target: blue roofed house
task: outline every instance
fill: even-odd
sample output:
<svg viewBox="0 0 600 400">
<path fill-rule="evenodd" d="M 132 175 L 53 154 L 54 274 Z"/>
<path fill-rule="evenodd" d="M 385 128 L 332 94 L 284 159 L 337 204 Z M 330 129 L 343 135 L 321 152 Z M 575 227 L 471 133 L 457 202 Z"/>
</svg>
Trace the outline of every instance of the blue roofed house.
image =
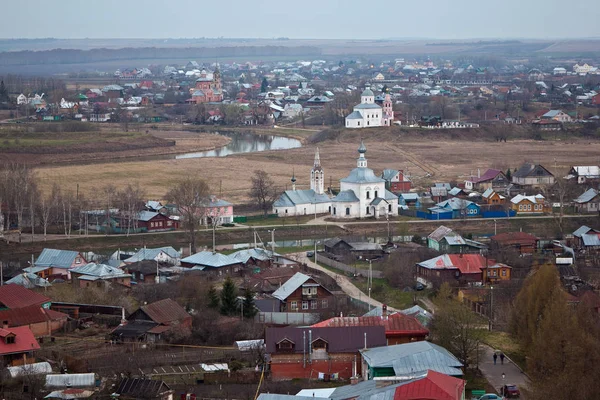
<svg viewBox="0 0 600 400">
<path fill-rule="evenodd" d="M 122 269 L 103 264 L 91 263 L 77 267 L 71 270 L 72 280 L 72 285 L 83 288 L 94 285 L 98 287 L 106 287 L 115 284 L 121 285 L 127 287 L 131 287 L 131 275 L 124 272 Z"/>
<path fill-rule="evenodd" d="M 573 237 L 574 245 L 575 249 L 593 252 L 600 250 L 600 230 L 594 229 L 584 225 L 573 232 Z"/>
<path fill-rule="evenodd" d="M 402 208 L 407 208 L 412 207 L 417 209 L 421 207 L 420 200 L 418 193 L 400 193 L 398 197 L 399 199 L 399 206 L 402 206 Z"/>
<path fill-rule="evenodd" d="M 434 371 L 451 376 L 463 376 L 462 366 L 464 365 L 449 351 L 442 347 L 426 341 L 419 341 L 410 343 L 361 350 L 363 379 L 367 380 L 382 377 L 395 377 L 412 376 L 416 374 L 424 373 L 428 370 Z"/>
<path fill-rule="evenodd" d="M 331 208 L 331 199 L 325 194 L 324 185 L 324 172 L 320 160 L 318 147 L 315 154 L 314 164 L 310 176 L 310 189 L 300 190 L 296 190 L 296 179 L 294 174 L 292 177 L 292 189 L 284 192 L 273 202 L 273 213 L 277 214 L 282 217 L 291 216 L 317 214 L 329 213 Z"/>
<path fill-rule="evenodd" d="M 453 218 L 476 217 L 480 216 L 480 206 L 474 202 L 464 199 L 456 198 L 452 198 L 441 202 L 435 205 L 437 206 L 428 209 L 433 213 L 447 213 L 451 212 Z"/>
<path fill-rule="evenodd" d="M 181 257 L 181 254 L 172 247 L 167 245 L 166 247 L 156 248 L 142 248 L 136 253 L 130 257 L 124 260 L 124 264 L 129 264 L 141 261 L 148 260 L 171 264 L 172 265 L 178 265 Z"/>
<path fill-rule="evenodd" d="M 373 217 L 378 218 L 381 216 L 394 215 L 398 215 L 398 196 L 397 196 L 385 188 L 386 182 L 383 178 L 376 176 L 372 169 L 367 167 L 367 160 L 365 156 L 367 150 L 362 140 L 358 151 L 357 168 L 354 168 L 347 177 L 340 180 L 340 191 L 337 196 L 332 199 L 332 204 L 331 215 L 338 218 L 364 218 Z"/>
<path fill-rule="evenodd" d="M 600 195 L 598 190 L 590 188 L 573 201 L 577 212 L 584 212 L 591 213 L 600 212 Z"/>
<path fill-rule="evenodd" d="M 243 264 L 241 260 L 230 255 L 224 255 L 219 253 L 208 251 L 202 251 L 192 255 L 181 260 L 181 267 L 188 268 L 195 271 L 203 271 L 203 272 L 219 276 L 224 275 L 230 275 L 243 270 Z"/>
<path fill-rule="evenodd" d="M 87 264 L 86 260 L 80 252 L 67 250 L 51 249 L 45 248 L 40 254 L 32 267 L 23 268 L 25 272 L 32 273 L 51 281 L 57 278 L 64 279 L 71 279 L 70 270 L 78 266 Z"/>
<path fill-rule="evenodd" d="M 442 225 L 429 234 L 427 238 L 427 243 L 428 247 L 437 251 L 444 253 L 476 253 L 487 249 L 487 246 L 481 243 L 472 240 L 466 239 L 451 229 Z"/>
</svg>

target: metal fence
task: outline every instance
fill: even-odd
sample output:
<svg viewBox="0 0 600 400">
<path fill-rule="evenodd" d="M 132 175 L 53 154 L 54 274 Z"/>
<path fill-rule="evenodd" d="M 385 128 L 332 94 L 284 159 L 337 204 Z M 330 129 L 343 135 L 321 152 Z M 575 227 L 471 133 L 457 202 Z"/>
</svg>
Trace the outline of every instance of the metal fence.
<svg viewBox="0 0 600 400">
<path fill-rule="evenodd" d="M 317 254 L 317 262 L 333 268 L 341 270 L 347 273 L 352 275 L 356 274 L 367 277 L 369 274 L 369 269 L 359 268 L 353 267 L 329 258 L 321 254 Z M 374 278 L 382 278 L 383 276 L 382 271 L 373 270 L 371 276 Z"/>
</svg>

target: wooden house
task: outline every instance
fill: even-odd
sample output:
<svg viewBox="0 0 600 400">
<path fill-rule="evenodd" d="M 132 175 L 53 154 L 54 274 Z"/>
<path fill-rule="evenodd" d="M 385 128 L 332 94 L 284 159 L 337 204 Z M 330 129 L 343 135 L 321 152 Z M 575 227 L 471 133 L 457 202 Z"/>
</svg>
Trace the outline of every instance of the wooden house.
<svg viewBox="0 0 600 400">
<path fill-rule="evenodd" d="M 209 251 L 203 251 L 185 258 L 181 260 L 181 267 L 187 268 L 205 273 L 221 276 L 222 275 L 230 275 L 243 271 L 244 265 L 241 260 L 231 256 Z"/>
<path fill-rule="evenodd" d="M 487 188 L 482 195 L 482 198 L 485 203 L 489 205 L 501 205 L 505 203 L 506 201 L 506 197 L 500 194 L 491 188 Z"/>
<path fill-rule="evenodd" d="M 504 251 L 512 249 L 515 250 L 520 254 L 533 254 L 537 249 L 539 240 L 536 236 L 523 232 L 510 232 L 506 233 L 502 233 L 491 237 L 490 248 L 494 251 Z"/>
<path fill-rule="evenodd" d="M 34 351 L 41 349 L 32 332 L 27 326 L 15 327 L 9 328 L 7 324 L 3 324 L 2 328 L 0 328 L 0 359 L 3 365 L 12 366 L 16 366 L 28 364 L 35 362 L 34 355 Z"/>
<path fill-rule="evenodd" d="M 512 173 L 512 183 L 521 186 L 539 187 L 546 185 L 553 185 L 555 181 L 553 174 L 549 172 L 546 168 L 538 164 L 525 163 L 525 164 Z"/>
<path fill-rule="evenodd" d="M 412 183 L 409 177 L 405 175 L 403 170 L 385 169 L 382 173 L 381 177 L 385 180 L 385 185 L 386 189 L 394 193 L 406 193 L 411 191 Z"/>
<path fill-rule="evenodd" d="M 310 276 L 300 273 L 296 273 L 271 295 L 280 301 L 280 312 L 314 313 L 327 311 L 334 307 L 334 295 L 327 289 Z"/>
<path fill-rule="evenodd" d="M 495 169 L 488 169 L 483 175 L 473 176 L 465 181 L 465 190 L 473 190 L 481 192 L 488 189 L 497 188 L 504 188 L 510 184 L 510 181 L 502 171 Z"/>
<path fill-rule="evenodd" d="M 520 214 L 541 214 L 551 212 L 551 208 L 542 195 L 538 194 L 539 195 L 531 196 L 517 195 L 510 200 L 511 209 Z"/>
<path fill-rule="evenodd" d="M 484 283 L 482 270 L 491 265 L 495 264 L 494 260 L 490 260 L 479 254 L 445 254 L 440 256 L 421 262 L 416 265 L 416 270 L 417 280 L 422 283 L 429 286 L 446 282 L 454 284 Z"/>
<path fill-rule="evenodd" d="M 577 212 L 582 213 L 593 213 L 600 212 L 600 193 L 597 189 L 590 188 L 585 192 L 573 201 Z"/>
</svg>

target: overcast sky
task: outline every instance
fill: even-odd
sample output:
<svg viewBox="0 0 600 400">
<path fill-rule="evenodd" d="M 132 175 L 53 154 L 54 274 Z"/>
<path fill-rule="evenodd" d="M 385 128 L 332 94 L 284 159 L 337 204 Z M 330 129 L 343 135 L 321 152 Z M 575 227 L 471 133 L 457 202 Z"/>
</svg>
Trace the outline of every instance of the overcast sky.
<svg viewBox="0 0 600 400">
<path fill-rule="evenodd" d="M 423 0 L 419 1 L 397 0 L 308 0 L 292 1 L 260 0 L 142 0 L 136 1 L 116 0 L 87 1 L 83 0 L 2 0 L 0 38 L 196 38 L 200 37 L 255 38 L 272 38 L 276 37 L 334 39 L 423 38 L 453 39 L 470 38 L 555 38 L 600 37 L 600 6 L 597 0 L 582 0 L 570 2 L 555 0 Z"/>
</svg>

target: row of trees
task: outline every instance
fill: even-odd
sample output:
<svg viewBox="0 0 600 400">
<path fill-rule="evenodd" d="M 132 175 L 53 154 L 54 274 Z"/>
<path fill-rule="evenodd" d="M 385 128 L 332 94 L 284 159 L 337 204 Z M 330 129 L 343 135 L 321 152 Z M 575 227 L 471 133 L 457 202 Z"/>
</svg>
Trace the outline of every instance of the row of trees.
<svg viewBox="0 0 600 400">
<path fill-rule="evenodd" d="M 227 277 L 224 282 L 221 292 L 219 294 L 214 286 L 210 286 L 208 293 L 208 307 L 220 311 L 221 315 L 229 316 L 233 316 L 241 314 L 244 318 L 253 318 L 257 312 L 254 301 L 254 293 L 248 289 L 243 290 L 243 300 L 239 300 L 238 293 L 239 291 L 231 277 Z"/>
</svg>

